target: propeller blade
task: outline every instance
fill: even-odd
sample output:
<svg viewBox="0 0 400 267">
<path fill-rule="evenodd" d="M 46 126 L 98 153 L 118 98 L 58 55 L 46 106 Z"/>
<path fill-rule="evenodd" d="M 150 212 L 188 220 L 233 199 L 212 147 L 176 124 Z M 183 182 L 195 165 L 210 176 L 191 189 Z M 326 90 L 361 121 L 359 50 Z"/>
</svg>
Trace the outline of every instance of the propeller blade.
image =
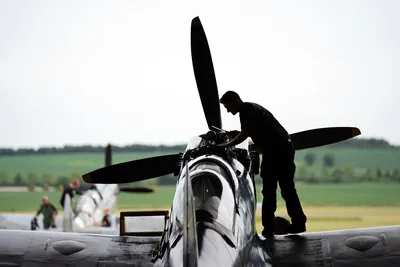
<svg viewBox="0 0 400 267">
<path fill-rule="evenodd" d="M 134 193 L 151 193 L 155 192 L 155 189 L 146 187 L 126 187 L 124 188 L 119 188 L 120 193 L 121 192 Z"/>
<path fill-rule="evenodd" d="M 346 140 L 352 138 L 361 134 L 360 129 L 353 127 L 331 127 L 329 128 L 321 128 L 308 130 L 296 133 L 290 135 L 290 137 L 294 146 L 295 150 L 298 150 L 322 146 Z M 249 146 L 251 150 L 262 152 L 260 148 L 257 145 L 253 144 Z"/>
<path fill-rule="evenodd" d="M 112 165 L 112 151 L 111 144 L 109 143 L 106 148 L 105 153 L 105 166 L 109 166 Z"/>
<path fill-rule="evenodd" d="M 174 173 L 178 159 L 180 158 L 180 154 L 171 154 L 148 158 L 136 160 L 104 167 L 93 171 L 83 175 L 83 180 L 88 183 L 112 184 L 136 182 L 161 176 Z"/>
<path fill-rule="evenodd" d="M 361 134 L 360 129 L 353 127 L 332 127 L 328 128 L 323 128 L 308 130 L 296 133 L 290 135 L 291 139 L 296 150 L 304 149 L 326 145 L 342 141 L 352 138 Z"/>
<path fill-rule="evenodd" d="M 212 130 L 211 126 L 214 125 L 215 127 L 222 128 L 221 115 L 218 91 L 214 70 L 211 54 L 206 36 L 202 25 L 198 16 L 192 20 L 191 29 L 191 46 L 192 62 L 196 81 L 198 90 L 209 129 Z"/>
</svg>

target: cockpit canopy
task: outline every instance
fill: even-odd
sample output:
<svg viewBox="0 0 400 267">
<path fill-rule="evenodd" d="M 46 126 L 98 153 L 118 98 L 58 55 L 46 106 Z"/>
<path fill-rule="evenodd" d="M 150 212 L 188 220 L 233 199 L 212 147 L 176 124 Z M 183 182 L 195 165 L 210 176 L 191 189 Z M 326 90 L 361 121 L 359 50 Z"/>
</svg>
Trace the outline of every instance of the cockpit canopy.
<svg viewBox="0 0 400 267">
<path fill-rule="evenodd" d="M 194 172 L 194 173 L 191 179 L 195 205 L 196 215 L 196 221 L 216 221 L 229 230 L 233 230 L 233 226 L 235 211 L 235 201 L 232 189 L 231 188 L 226 179 L 214 171 L 206 170 Z"/>
</svg>

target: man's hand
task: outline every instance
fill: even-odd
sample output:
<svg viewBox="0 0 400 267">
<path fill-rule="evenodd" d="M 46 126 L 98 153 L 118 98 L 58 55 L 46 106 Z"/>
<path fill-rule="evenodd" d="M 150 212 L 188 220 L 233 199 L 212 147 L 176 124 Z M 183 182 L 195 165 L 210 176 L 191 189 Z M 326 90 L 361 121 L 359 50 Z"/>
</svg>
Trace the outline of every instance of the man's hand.
<svg viewBox="0 0 400 267">
<path fill-rule="evenodd" d="M 221 144 L 217 144 L 216 146 L 221 148 L 225 148 L 229 147 L 228 143 L 223 143 Z"/>
</svg>

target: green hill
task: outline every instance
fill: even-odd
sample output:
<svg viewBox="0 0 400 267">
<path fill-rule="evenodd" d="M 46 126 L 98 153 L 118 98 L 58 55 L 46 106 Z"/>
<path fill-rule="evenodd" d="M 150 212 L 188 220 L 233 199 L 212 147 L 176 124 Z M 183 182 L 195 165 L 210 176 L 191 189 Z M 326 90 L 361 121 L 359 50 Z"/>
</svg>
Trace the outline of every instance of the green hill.
<svg viewBox="0 0 400 267">
<path fill-rule="evenodd" d="M 74 173 L 83 174 L 104 166 L 104 153 L 75 153 L 77 154 L 32 155 L 0 157 L 0 172 L 6 173 L 7 177 L 11 179 L 18 173 L 22 174 L 25 178 L 29 172 L 32 172 L 39 176 L 46 173 L 50 174 L 54 177 L 63 176 L 70 176 Z M 167 153 L 147 152 L 115 152 L 112 159 L 114 164 L 159 155 L 165 154 Z"/>
<path fill-rule="evenodd" d="M 322 159 L 324 155 L 329 154 L 333 155 L 335 162 L 335 166 L 351 166 L 355 168 L 367 168 L 376 169 L 378 168 L 386 170 L 387 169 L 391 170 L 400 168 L 400 148 L 332 148 L 322 147 L 320 148 L 308 149 L 304 150 L 296 151 L 296 160 L 300 161 L 304 161 L 304 157 L 307 153 L 311 153 L 315 154 L 316 158 L 316 164 L 323 164 Z"/>
<path fill-rule="evenodd" d="M 65 176 L 69 177 L 73 174 L 82 174 L 104 166 L 104 153 L 100 152 L 94 153 L 55 154 L 51 155 L 22 155 L 4 156 L 0 157 L 0 184 L 5 180 L 12 180 L 17 173 L 22 174 L 25 178 L 31 171 L 39 177 L 46 173 L 50 174 L 54 177 Z M 378 168 L 382 170 L 389 170 L 400 169 L 400 148 L 342 148 L 322 147 L 319 148 L 296 151 L 296 160 L 300 165 L 304 164 L 304 157 L 306 153 L 312 153 L 317 157 L 313 168 L 320 168 L 322 165 L 322 159 L 324 155 L 329 154 L 333 155 L 334 159 L 334 166 L 350 166 L 356 169 L 365 169 L 369 168 L 374 170 Z M 119 163 L 137 159 L 170 153 L 172 152 L 113 152 L 113 163 Z"/>
</svg>

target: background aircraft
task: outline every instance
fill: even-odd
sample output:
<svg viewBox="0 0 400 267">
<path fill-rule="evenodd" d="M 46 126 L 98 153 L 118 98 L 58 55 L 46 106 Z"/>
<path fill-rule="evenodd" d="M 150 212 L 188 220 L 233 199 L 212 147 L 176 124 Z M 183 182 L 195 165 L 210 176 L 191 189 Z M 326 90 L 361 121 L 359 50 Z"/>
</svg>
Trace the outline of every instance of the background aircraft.
<svg viewBox="0 0 400 267">
<path fill-rule="evenodd" d="M 214 144 L 227 141 L 230 137 L 224 132 L 211 131 L 212 125 L 222 129 L 217 88 L 208 45 L 200 20 L 196 17 L 192 22 L 192 60 L 199 92 L 210 131 L 194 138 L 190 141 L 184 153 L 162 156 L 128 162 L 107 167 L 94 171 L 83 176 L 86 182 L 110 184 L 145 180 L 171 173 L 178 175 L 177 186 L 170 213 L 161 237 L 143 237 L 125 236 L 117 237 L 71 233 L 0 231 L 0 236 L 6 241 L 0 242 L 0 259 L 5 263 L 27 266 L 80 264 L 87 266 L 107 265 L 112 266 L 134 265 L 141 266 L 312 266 L 399 266 L 400 262 L 399 244 L 400 240 L 400 226 L 359 229 L 277 236 L 274 240 L 265 240 L 259 237 L 255 230 L 255 210 L 256 198 L 254 184 L 254 174 L 258 169 L 258 153 L 251 150 L 247 142 L 230 149 L 220 149 Z M 360 133 L 356 128 L 332 128 L 325 130 L 314 130 L 292 135 L 296 149 L 309 147 L 344 140 Z"/>
<path fill-rule="evenodd" d="M 74 216 L 69 215 L 72 211 L 72 206 L 68 197 L 65 201 L 64 207 L 71 207 L 71 210 L 65 208 L 63 214 L 56 217 L 55 223 L 58 228 L 48 230 L 53 231 L 82 232 L 88 233 L 119 234 L 119 216 L 114 215 L 119 192 L 140 193 L 150 193 L 154 192 L 154 188 L 144 187 L 124 187 L 120 188 L 117 184 L 81 184 L 79 191 L 83 192 L 76 202 Z M 0 217 L 0 229 L 30 230 L 39 230 L 43 229 L 43 216 L 39 215 L 36 220 L 38 224 L 37 227 L 32 227 L 31 223 L 32 219 L 32 215 L 26 214 L 2 214 Z M 111 144 L 108 144 L 105 150 L 105 166 L 112 166 L 112 149 Z M 109 209 L 110 213 L 110 217 L 111 227 L 102 227 L 101 224 L 104 214 L 105 209 Z M 65 218 L 67 213 L 68 219 Z M 131 224 L 137 223 L 132 221 Z"/>
<path fill-rule="evenodd" d="M 154 192 L 154 189 L 146 187 L 127 187 L 121 188 L 116 184 L 93 184 L 96 186 L 86 191 L 80 196 L 76 205 L 75 214 L 72 223 L 72 232 L 79 232 L 102 233 L 109 233 L 118 234 L 119 221 L 119 217 L 114 217 L 115 219 L 111 221 L 111 228 L 105 227 L 101 227 L 101 223 L 106 209 L 110 210 L 110 214 L 114 214 L 119 192 L 140 193 L 150 193 Z M 107 167 L 112 165 L 112 151 L 111 144 L 108 144 L 105 153 L 105 166 Z M 90 185 L 85 185 L 90 188 Z"/>
</svg>

